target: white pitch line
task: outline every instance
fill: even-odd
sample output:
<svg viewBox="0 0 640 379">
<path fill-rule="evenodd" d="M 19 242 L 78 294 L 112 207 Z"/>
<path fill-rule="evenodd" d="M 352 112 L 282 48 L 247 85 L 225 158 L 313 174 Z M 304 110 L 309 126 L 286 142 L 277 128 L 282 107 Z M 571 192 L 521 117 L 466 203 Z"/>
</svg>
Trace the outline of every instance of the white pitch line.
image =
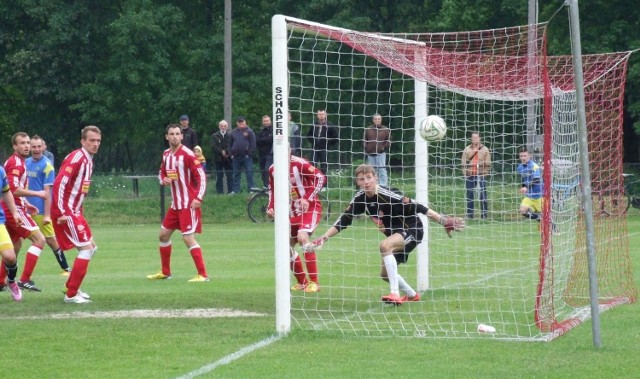
<svg viewBox="0 0 640 379">
<path fill-rule="evenodd" d="M 209 308 L 207 309 L 182 309 L 184 310 L 173 309 L 133 310 L 101 311 L 96 312 L 80 311 L 76 311 L 65 313 L 60 313 L 31 316 L 0 317 L 0 320 L 30 320 L 53 319 L 85 319 L 89 318 L 106 319 L 139 318 L 202 318 L 259 317 L 267 316 L 266 314 L 225 308 L 215 309 L 217 308 Z"/>
<path fill-rule="evenodd" d="M 228 364 L 256 350 L 266 346 L 281 339 L 285 334 L 278 334 L 243 348 L 219 360 L 206 365 L 177 378 L 178 379 L 188 379 L 208 373 L 216 369 L 217 367 Z"/>
</svg>

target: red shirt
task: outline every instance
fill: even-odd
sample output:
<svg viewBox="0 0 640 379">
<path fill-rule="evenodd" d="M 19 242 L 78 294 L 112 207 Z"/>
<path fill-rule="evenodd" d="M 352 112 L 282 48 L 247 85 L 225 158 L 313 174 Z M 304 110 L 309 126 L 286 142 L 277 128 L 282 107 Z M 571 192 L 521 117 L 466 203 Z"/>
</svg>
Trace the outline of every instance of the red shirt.
<svg viewBox="0 0 640 379">
<path fill-rule="evenodd" d="M 299 199 L 306 199 L 309 203 L 309 210 L 320 209 L 321 205 L 317 195 L 323 187 L 326 179 L 324 174 L 305 159 L 291 155 L 289 167 L 290 209 L 290 216 L 296 216 L 302 214 Z M 274 187 L 273 179 L 274 165 L 269 168 L 270 179 L 269 180 L 269 202 L 268 209 L 273 209 L 274 203 L 273 191 Z"/>
<path fill-rule="evenodd" d="M 28 178 L 25 161 L 22 157 L 14 153 L 14 154 L 9 157 L 4 164 L 4 168 L 6 172 L 7 178 L 9 185 L 10 191 L 14 194 L 17 188 L 28 189 Z M 15 204 L 17 208 L 25 209 L 25 198 L 14 196 Z"/>
<path fill-rule="evenodd" d="M 181 145 L 173 154 L 170 149 L 164 150 L 160 169 L 159 178 L 162 184 L 163 179 L 168 177 L 172 180 L 171 184 L 172 200 L 171 208 L 177 210 L 189 208 L 193 200 L 196 199 L 202 202 L 205 194 L 206 186 L 206 175 L 199 160 L 192 151 L 183 145 Z"/>
<path fill-rule="evenodd" d="M 72 152 L 66 157 L 62 163 L 53 185 L 51 213 L 52 217 L 56 217 L 74 215 L 79 215 L 82 211 L 82 203 L 90 188 L 93 165 L 92 157 L 85 149 L 81 148 Z"/>
</svg>

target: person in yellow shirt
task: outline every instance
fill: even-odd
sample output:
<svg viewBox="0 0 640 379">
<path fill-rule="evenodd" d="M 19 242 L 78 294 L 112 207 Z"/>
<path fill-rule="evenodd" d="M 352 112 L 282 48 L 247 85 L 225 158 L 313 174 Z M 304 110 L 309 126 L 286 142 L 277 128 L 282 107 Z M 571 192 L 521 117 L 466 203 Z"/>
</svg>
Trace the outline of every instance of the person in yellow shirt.
<svg viewBox="0 0 640 379">
<path fill-rule="evenodd" d="M 474 194 L 477 187 L 479 190 L 479 199 L 481 207 L 481 218 L 486 220 L 488 213 L 488 204 L 486 182 L 486 176 L 489 175 L 491 166 L 491 154 L 489 149 L 481 143 L 480 132 L 471 132 L 471 144 L 466 147 L 462 154 L 462 170 L 465 178 L 466 196 L 466 217 L 473 220 L 474 214 Z"/>
<path fill-rule="evenodd" d="M 201 164 L 204 170 L 206 171 L 206 159 L 204 155 L 200 146 L 195 146 L 194 149 L 194 153 Z"/>
</svg>

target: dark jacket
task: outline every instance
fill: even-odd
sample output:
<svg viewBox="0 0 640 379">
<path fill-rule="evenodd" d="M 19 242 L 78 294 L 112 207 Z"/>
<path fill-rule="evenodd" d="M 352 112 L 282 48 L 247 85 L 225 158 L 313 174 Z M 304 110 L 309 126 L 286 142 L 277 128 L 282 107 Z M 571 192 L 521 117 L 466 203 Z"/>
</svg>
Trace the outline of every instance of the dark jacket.
<svg viewBox="0 0 640 379">
<path fill-rule="evenodd" d="M 183 129 L 182 130 L 183 135 L 182 144 L 191 149 L 189 150 L 193 150 L 193 148 L 199 144 L 198 142 L 198 138 L 196 133 L 195 130 L 190 127 Z"/>
<path fill-rule="evenodd" d="M 335 145 L 338 141 L 338 130 L 336 126 L 329 122 L 325 123 L 327 124 L 322 125 L 314 124 L 307 136 L 312 142 L 312 146 L 314 150 L 327 150 L 328 147 Z"/>
<path fill-rule="evenodd" d="M 271 125 L 267 127 L 262 127 L 256 136 L 256 144 L 259 155 L 262 156 L 273 155 L 273 130 Z"/>
<path fill-rule="evenodd" d="M 211 135 L 211 142 L 213 153 L 213 161 L 220 162 L 226 159 L 229 159 L 230 157 L 224 158 L 221 152 L 226 151 L 228 155 L 229 153 L 231 141 L 231 131 L 227 131 L 223 137 L 222 133 L 219 131 L 216 132 Z"/>
<path fill-rule="evenodd" d="M 256 139 L 255 134 L 251 128 L 247 127 L 245 128 L 235 128 L 231 133 L 231 140 L 230 151 L 232 157 L 241 157 L 248 156 L 252 157 L 256 149 Z"/>
</svg>

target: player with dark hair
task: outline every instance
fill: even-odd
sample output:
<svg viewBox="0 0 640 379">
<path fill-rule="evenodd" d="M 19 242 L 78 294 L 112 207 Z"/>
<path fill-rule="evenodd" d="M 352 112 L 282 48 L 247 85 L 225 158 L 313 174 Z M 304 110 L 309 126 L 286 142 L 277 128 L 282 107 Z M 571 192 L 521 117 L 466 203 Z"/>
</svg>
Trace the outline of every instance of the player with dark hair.
<svg viewBox="0 0 640 379">
<path fill-rule="evenodd" d="M 379 186 L 375 170 L 371 165 L 363 164 L 356 168 L 355 172 L 356 182 L 360 189 L 351 201 L 349 205 L 336 222 L 319 238 L 310 243 L 310 248 L 317 248 L 323 245 L 327 240 L 352 224 L 353 220 L 357 215 L 366 214 L 376 223 L 378 227 L 387 237 L 380 243 L 379 248 L 382 259 L 380 275 L 382 279 L 389 282 L 390 294 L 381 297 L 382 301 L 389 304 L 398 305 L 408 301 L 420 301 L 420 296 L 404 279 L 398 272 L 396 265 L 407 262 L 409 255 L 422 240 L 424 231 L 423 225 L 417 213 L 422 213 L 430 219 L 443 225 L 450 238 L 453 231 L 461 231 L 466 226 L 462 218 L 444 216 L 409 198 L 402 196 L 391 190 Z M 406 296 L 400 297 L 400 291 L 404 292 Z"/>
<path fill-rule="evenodd" d="M 163 153 L 159 176 L 160 184 L 164 186 L 170 186 L 172 195 L 172 203 L 162 223 L 159 235 L 159 250 L 161 261 L 161 271 L 155 274 L 147 275 L 147 279 L 171 279 L 171 269 L 170 265 L 172 250 L 171 235 L 178 228 L 182 233 L 182 237 L 192 257 L 198 273 L 188 282 L 208 282 L 209 280 L 202 254 L 202 250 L 195 238 L 195 233 L 201 233 L 202 224 L 201 205 L 206 191 L 206 175 L 200 162 L 192 151 L 182 144 L 183 135 L 180 126 L 176 124 L 168 124 L 165 135 L 170 147 Z"/>
<path fill-rule="evenodd" d="M 44 189 L 39 191 L 30 190 L 28 184 L 29 180 L 25 161 L 30 155 L 30 138 L 25 132 L 19 132 L 12 135 L 13 153 L 6 161 L 4 166 L 10 189 L 15 199 L 16 210 L 21 222 L 16 221 L 4 202 L 3 206 L 6 217 L 6 228 L 13 243 L 13 248 L 17 257 L 21 248 L 23 239 L 31 239 L 31 244 L 26 253 L 25 261 L 18 285 L 23 289 L 37 292 L 41 291 L 31 279 L 34 270 L 45 243 L 45 239 L 38 226 L 30 215 L 38 210 L 26 200 L 26 196 L 36 196 L 42 199 L 46 198 Z M 0 283 L 4 283 L 7 272 L 0 266 Z"/>
<path fill-rule="evenodd" d="M 290 193 L 290 267 L 297 281 L 292 290 L 311 292 L 318 292 L 319 288 L 317 262 L 316 253 L 309 244 L 309 238 L 322 218 L 322 204 L 318 198 L 318 194 L 325 184 L 325 175 L 305 159 L 290 155 L 289 171 Z M 271 218 L 274 214 L 274 187 L 273 174 L 275 166 L 271 165 L 269 169 L 269 201 L 267 209 L 267 213 Z M 309 276 L 309 281 L 302 266 L 301 260 L 295 249 L 297 243 L 305 250 L 304 256 L 306 268 Z"/>
<path fill-rule="evenodd" d="M 51 215 L 57 242 L 62 250 L 77 248 L 78 254 L 74 262 L 72 270 L 67 280 L 64 299 L 65 303 L 83 304 L 91 302 L 89 295 L 79 289 L 87 272 L 89 263 L 97 249 L 90 227 L 83 214 L 83 202 L 89 192 L 93 170 L 93 156 L 98 152 L 101 142 L 101 130 L 96 126 L 90 125 L 83 128 L 81 132 L 81 148 L 73 151 L 65 157 L 53 185 Z"/>
<path fill-rule="evenodd" d="M 543 184 L 542 175 L 540 167 L 531 157 L 530 153 L 526 148 L 522 148 L 519 152 L 519 158 L 521 162 L 516 169 L 521 178 L 521 186 L 519 190 L 520 194 L 524 195 L 520 205 L 519 211 L 522 216 L 529 219 L 540 221 L 540 214 L 542 210 Z"/>
<path fill-rule="evenodd" d="M 27 158 L 25 162 L 29 178 L 28 183 L 29 190 L 36 191 L 44 191 L 45 195 L 44 199 L 37 196 L 28 196 L 26 200 L 38 209 L 38 213 L 32 216 L 45 238 L 46 242 L 49 246 L 54 254 L 56 260 L 63 271 L 61 275 L 68 276 L 70 271 L 64 252 L 60 249 L 55 237 L 50 215 L 51 201 L 51 191 L 55 178 L 55 170 L 51 161 L 43 155 L 46 145 L 40 136 L 35 135 L 30 139 L 31 149 L 31 157 Z"/>
</svg>

